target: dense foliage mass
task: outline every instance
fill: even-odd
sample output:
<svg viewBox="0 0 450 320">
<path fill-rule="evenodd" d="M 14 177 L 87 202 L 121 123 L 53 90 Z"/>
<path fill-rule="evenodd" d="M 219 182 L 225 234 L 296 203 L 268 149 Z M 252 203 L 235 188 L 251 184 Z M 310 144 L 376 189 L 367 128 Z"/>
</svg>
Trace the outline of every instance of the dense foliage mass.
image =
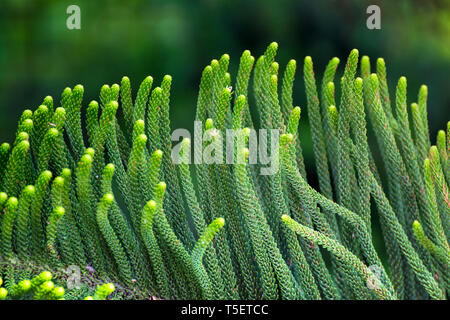
<svg viewBox="0 0 450 320">
<path fill-rule="evenodd" d="M 247 50 L 242 55 L 234 84 L 228 71 L 229 58 L 226 54 L 206 67 L 202 75 L 195 118 L 208 134 L 202 149 L 215 146 L 225 129 L 239 129 L 233 155 L 245 161 L 228 164 L 222 161 L 189 165 L 186 161 L 175 165 L 171 158 L 172 145 L 169 113 L 171 77 L 165 75 L 160 86 L 152 89 L 153 77 L 145 78 L 133 100 L 129 78 L 123 77 L 120 84 L 104 85 L 100 91 L 100 100 L 83 105 L 83 86 L 64 89 L 57 109 L 49 95 L 35 111 L 25 110 L 19 122 L 15 142 L 0 146 L 1 272 L 8 293 L 31 288 L 40 265 L 54 271 L 74 265 L 81 268 L 82 280 L 91 275 L 99 282 L 113 282 L 124 288 L 123 298 L 155 296 L 164 299 L 444 299 L 450 292 L 449 260 L 450 204 L 448 190 L 450 183 L 450 122 L 446 132 L 439 131 L 435 147 L 431 146 L 427 121 L 427 86 L 420 87 L 417 103 L 407 104 L 405 77 L 399 79 L 392 105 L 387 84 L 385 63 L 381 58 L 376 61 L 376 73 L 372 73 L 369 58 L 352 49 L 338 87 L 334 84 L 339 58 L 331 58 L 318 87 L 310 56 L 305 58 L 303 74 L 307 97 L 307 108 L 319 185 L 319 191 L 308 185 L 298 128 L 301 109 L 293 105 L 293 85 L 296 68 L 295 60 L 289 61 L 279 80 L 279 65 L 275 60 L 278 44 L 272 43 L 257 61 Z M 271 175 L 260 175 L 261 164 L 248 164 L 249 131 L 257 124 L 262 129 L 280 129 L 279 150 L 269 150 L 275 157 L 280 169 Z M 373 244 L 372 224 L 375 218 L 381 227 L 388 262 L 384 266 Z M 65 294 L 55 292 L 47 280 L 38 283 L 35 295 L 60 298 Z M 181 155 L 189 158 L 192 142 L 186 138 L 181 143 Z M 112 291 L 110 283 L 99 288 L 94 296 L 104 298 Z M 64 298 L 85 298 L 78 288 Z M 369 147 L 367 123 L 377 140 Z M 381 161 L 375 161 L 371 148 L 380 150 Z M 249 107 L 256 109 L 259 119 L 253 119 Z M 340 95 L 335 95 L 335 87 L 340 88 Z"/>
</svg>

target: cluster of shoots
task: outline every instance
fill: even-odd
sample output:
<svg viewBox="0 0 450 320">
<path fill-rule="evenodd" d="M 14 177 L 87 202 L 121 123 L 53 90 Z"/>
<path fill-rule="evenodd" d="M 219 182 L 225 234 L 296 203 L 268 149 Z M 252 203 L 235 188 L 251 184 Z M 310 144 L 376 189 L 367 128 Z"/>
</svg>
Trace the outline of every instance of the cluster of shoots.
<svg viewBox="0 0 450 320">
<path fill-rule="evenodd" d="M 382 58 L 376 59 L 376 70 L 372 72 L 370 58 L 352 49 L 344 68 L 338 68 L 341 60 L 332 57 L 317 84 L 311 56 L 304 59 L 303 78 L 307 100 L 304 109 L 294 105 L 294 80 L 298 63 L 291 59 L 282 70 L 275 59 L 279 45 L 271 43 L 263 55 L 256 60 L 247 49 L 242 55 L 236 77 L 228 72 L 230 57 L 226 54 L 212 61 L 202 72 L 196 109 L 191 118 L 202 124 L 201 150 L 210 150 L 219 161 L 209 163 L 173 162 L 171 155 L 175 149 L 183 159 L 203 157 L 185 136 L 173 149 L 169 117 L 171 77 L 166 75 L 157 87 L 152 77 L 145 77 L 134 96 L 129 78 L 124 76 L 118 84 L 104 85 L 100 90 L 98 101 L 85 102 L 83 85 L 65 88 L 58 103 L 48 95 L 36 109 L 23 111 L 13 143 L 0 144 L 0 257 L 4 262 L 14 258 L 55 269 L 78 266 L 82 277 L 93 275 L 103 284 L 88 299 L 105 299 L 114 289 L 113 283 L 147 298 L 186 299 L 446 299 L 450 293 L 449 250 L 450 220 L 450 126 L 438 132 L 435 146 L 431 144 L 427 116 L 427 86 L 420 86 L 416 102 L 408 102 L 406 77 L 399 78 L 393 97 L 389 92 L 385 62 Z M 32 278 L 29 269 L 17 270 L 7 263 L 1 263 L 0 276 L 9 281 L 0 296 L 13 298 L 62 299 L 65 289 L 55 286 L 45 274 Z M 261 163 L 251 163 L 250 143 L 255 129 L 268 131 L 267 139 L 258 141 L 275 160 L 277 170 L 270 175 L 260 175 Z M 302 109 L 308 114 L 318 186 L 313 187 L 305 169 L 302 146 L 306 139 L 299 125 Z M 232 151 L 238 162 L 225 162 L 221 134 L 230 128 L 237 132 Z M 374 246 L 375 230 L 381 230 L 382 246 Z M 85 298 L 80 292 L 70 297 Z"/>
</svg>

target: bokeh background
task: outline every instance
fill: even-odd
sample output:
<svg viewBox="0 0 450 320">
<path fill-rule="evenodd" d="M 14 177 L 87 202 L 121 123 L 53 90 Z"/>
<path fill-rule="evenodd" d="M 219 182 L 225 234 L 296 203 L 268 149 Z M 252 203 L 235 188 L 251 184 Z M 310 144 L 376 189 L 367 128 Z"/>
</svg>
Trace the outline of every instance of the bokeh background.
<svg viewBox="0 0 450 320">
<path fill-rule="evenodd" d="M 173 75 L 171 114 L 173 127 L 192 128 L 198 86 L 202 69 L 213 59 L 227 52 L 231 57 L 230 71 L 235 77 L 240 55 L 246 48 L 258 57 L 272 40 L 279 42 L 279 60 L 281 71 L 290 58 L 296 59 L 299 65 L 294 96 L 295 104 L 304 107 L 306 103 L 303 84 L 301 63 L 307 54 L 313 57 L 316 72 L 320 76 L 328 60 L 335 55 L 341 58 L 341 68 L 351 48 L 358 48 L 361 54 L 370 55 L 373 63 L 377 57 L 384 57 L 387 63 L 391 95 L 399 76 L 404 75 L 408 78 L 409 102 L 416 101 L 419 86 L 423 83 L 429 85 L 429 117 L 432 137 L 450 118 L 450 89 L 448 77 L 450 72 L 450 1 L 438 0 L 398 0 L 394 1 L 334 0 L 296 1 L 280 0 L 276 1 L 262 0 L 139 1 L 135 0 L 121 1 L 64 0 L 52 1 L 2 0 L 0 15 L 0 141 L 11 141 L 20 113 L 26 108 L 36 108 L 46 95 L 52 95 L 57 103 L 64 87 L 83 83 L 85 90 L 85 103 L 97 98 L 101 85 L 118 83 L 123 75 L 130 76 L 135 93 L 140 82 L 148 75 L 152 75 L 158 84 L 164 74 Z M 75 3 L 81 7 L 81 30 L 67 30 L 66 25 L 66 7 Z M 366 7 L 375 3 L 381 7 L 381 30 L 367 30 L 366 25 Z M 302 127 L 305 137 L 305 158 L 311 159 L 312 151 L 308 136 L 308 122 L 303 111 Z"/>
<path fill-rule="evenodd" d="M 351 48 L 358 48 L 361 54 L 369 55 L 373 63 L 378 56 L 386 59 L 391 96 L 399 76 L 405 75 L 408 80 L 408 102 L 415 102 L 420 84 L 427 84 L 429 88 L 429 116 L 431 135 L 434 142 L 437 130 L 444 128 L 450 117 L 450 0 L 398 0 L 394 1 L 336 0 L 260 0 L 140 1 L 134 0 L 122 1 L 62 0 L 54 1 L 2 0 L 0 11 L 0 142 L 13 140 L 19 115 L 26 108 L 37 108 L 46 95 L 51 95 L 58 105 L 62 89 L 83 83 L 85 90 L 84 104 L 97 98 L 102 84 L 120 83 L 121 76 L 129 75 L 135 93 L 140 82 L 148 75 L 153 75 L 156 84 L 160 82 L 165 73 L 173 76 L 171 112 L 172 128 L 192 128 L 198 87 L 202 69 L 213 59 L 226 52 L 231 55 L 230 73 L 235 77 L 241 52 L 248 48 L 257 58 L 271 41 L 279 42 L 278 62 L 282 71 L 290 58 L 298 60 L 298 69 L 294 95 L 295 104 L 305 109 L 306 102 L 302 77 L 302 61 L 306 55 L 312 55 L 316 72 L 320 77 L 329 59 L 335 56 L 341 58 L 340 71 Z M 310 182 L 315 185 L 314 164 L 306 111 L 302 113 L 300 130 Z M 375 3 L 381 7 L 381 30 L 368 30 L 366 26 L 366 7 Z M 66 8 L 75 3 L 81 8 L 81 30 L 68 30 L 66 26 Z"/>
</svg>

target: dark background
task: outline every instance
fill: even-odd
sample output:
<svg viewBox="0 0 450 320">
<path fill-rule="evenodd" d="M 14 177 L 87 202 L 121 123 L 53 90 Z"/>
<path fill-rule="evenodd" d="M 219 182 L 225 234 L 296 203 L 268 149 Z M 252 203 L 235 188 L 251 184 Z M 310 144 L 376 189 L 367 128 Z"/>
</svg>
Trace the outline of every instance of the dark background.
<svg viewBox="0 0 450 320">
<path fill-rule="evenodd" d="M 408 103 L 415 102 L 420 84 L 427 84 L 429 88 L 429 121 L 433 143 L 438 129 L 443 129 L 450 118 L 450 90 L 448 78 L 450 71 L 450 1 L 438 0 L 405 0 L 387 1 L 341 0 L 287 1 L 251 0 L 155 1 L 113 1 L 73 0 L 48 1 L 2 0 L 0 8 L 0 142 L 12 141 L 20 114 L 25 108 L 36 109 L 46 95 L 52 95 L 58 107 L 61 93 L 65 87 L 83 83 L 85 90 L 84 106 L 97 97 L 102 84 L 119 83 L 124 74 L 131 78 L 134 95 L 140 82 L 148 75 L 152 75 L 157 86 L 165 73 L 173 76 L 171 111 L 172 128 L 193 128 L 198 86 L 202 70 L 210 61 L 224 53 L 231 54 L 230 72 L 234 80 L 241 52 L 248 48 L 256 58 L 261 55 L 270 42 L 275 41 L 279 44 L 278 62 L 282 71 L 290 58 L 297 59 L 298 65 L 294 96 L 294 103 L 305 109 L 306 102 L 302 77 L 302 62 L 306 55 L 312 56 L 319 79 L 327 62 L 335 55 L 341 59 L 340 72 L 351 49 L 358 48 L 361 55 L 370 55 L 373 67 L 377 57 L 384 57 L 388 68 L 388 80 L 392 99 L 397 79 L 404 74 L 408 80 Z M 303 110 L 300 130 L 310 181 L 314 185 L 314 165 L 308 121 Z M 367 30 L 366 25 L 366 7 L 375 3 L 381 7 L 381 30 Z M 68 30 L 66 26 L 66 8 L 73 3 L 79 5 L 81 10 L 81 30 Z"/>
<path fill-rule="evenodd" d="M 240 55 L 247 48 L 256 57 L 263 53 L 266 46 L 272 41 L 279 42 L 280 71 L 291 57 L 299 63 L 293 103 L 302 107 L 306 105 L 302 76 L 303 56 L 312 55 L 319 78 L 329 59 L 337 55 L 341 60 L 340 71 L 351 48 L 358 48 L 361 54 L 369 55 L 373 64 L 378 56 L 384 57 L 387 64 L 390 89 L 392 96 L 397 79 L 403 74 L 408 78 L 409 102 L 416 101 L 419 86 L 426 83 L 429 88 L 429 121 L 433 140 L 438 129 L 442 129 L 450 118 L 450 89 L 448 79 L 450 68 L 450 1 L 402 1 L 335 1 L 331 0 L 299 1 L 238 0 L 168 1 L 48 1 L 2 0 L 0 11 L 0 142 L 9 141 L 13 138 L 18 117 L 25 108 L 35 109 L 46 95 L 51 95 L 58 105 L 62 89 L 81 83 L 85 89 L 85 106 L 91 99 L 97 99 L 100 88 L 103 84 L 119 83 L 123 75 L 129 76 L 135 93 L 140 82 L 148 75 L 152 75 L 157 85 L 165 73 L 173 76 L 171 115 L 173 127 L 192 128 L 199 80 L 203 67 L 223 53 L 229 53 L 231 57 L 230 72 L 235 77 Z M 371 4 L 378 4 L 381 9 L 381 30 L 367 30 L 366 25 L 366 7 Z M 66 25 L 66 8 L 73 3 L 79 5 L 81 10 L 81 30 L 67 30 Z M 305 156 L 308 161 L 312 156 L 306 112 L 302 112 L 302 127 L 305 137 Z"/>
</svg>

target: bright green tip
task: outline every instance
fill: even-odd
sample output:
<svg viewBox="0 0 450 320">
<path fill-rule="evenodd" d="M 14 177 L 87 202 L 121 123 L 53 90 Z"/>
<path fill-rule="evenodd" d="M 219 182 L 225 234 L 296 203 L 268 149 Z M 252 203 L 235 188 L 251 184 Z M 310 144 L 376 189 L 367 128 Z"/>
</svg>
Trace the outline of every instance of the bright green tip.
<svg viewBox="0 0 450 320">
<path fill-rule="evenodd" d="M 250 128 L 246 127 L 242 129 L 242 131 L 245 136 L 249 136 L 251 131 Z"/>
<path fill-rule="evenodd" d="M 52 292 L 56 297 L 60 297 L 64 296 L 65 291 L 63 287 L 55 287 L 52 291 Z"/>
<path fill-rule="evenodd" d="M 140 134 L 138 138 L 140 141 L 141 142 L 145 143 L 147 140 L 147 136 L 144 134 Z"/>
<path fill-rule="evenodd" d="M 156 94 L 161 94 L 162 92 L 162 88 L 160 87 L 155 87 L 155 89 L 153 90 L 155 93 Z"/>
<path fill-rule="evenodd" d="M 92 163 L 93 159 L 91 155 L 90 154 L 86 154 L 84 155 L 83 155 L 80 161 L 83 163 L 89 164 Z"/>
<path fill-rule="evenodd" d="M 21 118 L 25 119 L 27 118 L 31 118 L 33 114 L 32 110 L 28 109 L 27 109 L 23 111 Z"/>
<path fill-rule="evenodd" d="M 217 59 L 212 59 L 210 64 L 212 68 L 215 68 L 219 66 L 219 63 Z"/>
<path fill-rule="evenodd" d="M 212 68 L 211 65 L 209 65 L 205 67 L 203 72 L 206 73 L 211 73 L 212 72 Z"/>
<path fill-rule="evenodd" d="M 61 176 L 66 177 L 70 177 L 72 172 L 71 169 L 67 168 L 63 168 L 65 169 L 62 169 L 61 174 Z M 51 173 L 50 170 L 49 172 Z"/>
<path fill-rule="evenodd" d="M 44 282 L 41 286 L 41 288 L 45 291 L 49 291 L 53 289 L 54 287 L 54 283 L 51 281 L 48 281 Z"/>
<path fill-rule="evenodd" d="M 51 272 L 47 271 L 44 271 L 39 274 L 39 278 L 43 280 L 44 281 L 49 281 L 52 279 L 52 275 Z"/>
<path fill-rule="evenodd" d="M 19 140 L 21 141 L 28 140 L 29 138 L 29 137 L 28 133 L 24 132 L 20 132 L 18 135 Z"/>
<path fill-rule="evenodd" d="M 383 65 L 385 65 L 385 62 L 383 58 L 381 57 L 380 56 L 377 60 L 377 63 Z"/>
<path fill-rule="evenodd" d="M 281 216 L 281 218 L 283 222 L 287 222 L 290 218 L 288 215 L 284 214 Z"/>
<path fill-rule="evenodd" d="M 114 284 L 110 283 L 106 283 L 108 284 L 104 284 L 103 287 L 105 291 L 109 294 L 113 292 L 115 289 L 115 288 Z"/>
<path fill-rule="evenodd" d="M 290 134 L 282 134 L 280 137 L 280 141 L 285 142 L 283 143 L 288 143 L 292 141 L 293 139 L 293 135 L 289 133 Z"/>
<path fill-rule="evenodd" d="M 61 218 L 65 213 L 65 209 L 62 207 L 57 207 L 55 210 L 56 217 Z"/>
<path fill-rule="evenodd" d="M 243 147 L 242 152 L 246 160 L 249 156 L 249 150 L 248 148 L 244 148 Z"/>
<path fill-rule="evenodd" d="M 52 176 L 52 172 L 48 170 L 43 171 L 41 174 L 44 178 L 45 177 L 46 180 L 50 180 Z M 66 167 L 66 169 L 70 171 L 70 169 L 67 169 Z M 63 172 L 64 174 L 64 169 Z"/>
<path fill-rule="evenodd" d="M 220 217 L 215 220 L 219 227 L 223 227 L 225 223 L 225 219 L 221 217 Z"/>
<path fill-rule="evenodd" d="M 0 300 L 4 300 L 7 296 L 8 293 L 7 289 L 3 288 L 0 288 Z"/>
<path fill-rule="evenodd" d="M 438 156 L 438 150 L 436 146 L 434 144 L 433 146 L 431 146 L 430 151 L 430 155 L 433 159 L 434 158 Z"/>
<path fill-rule="evenodd" d="M 7 195 L 5 192 L 0 192 L 0 203 L 4 203 L 7 199 L 8 196 Z"/>
<path fill-rule="evenodd" d="M 439 130 L 437 134 L 437 137 L 436 141 L 438 148 L 438 149 L 445 150 L 446 142 L 446 134 L 444 130 Z"/>
<path fill-rule="evenodd" d="M 13 206 L 17 206 L 18 202 L 18 199 L 15 197 L 10 197 L 7 202 L 6 206 L 8 207 Z"/>
<path fill-rule="evenodd" d="M 111 171 L 114 172 L 115 168 L 114 164 L 110 163 L 105 166 L 105 170 L 109 171 L 110 173 Z"/>
<path fill-rule="evenodd" d="M 151 209 L 155 209 L 157 204 L 156 203 L 154 200 L 151 200 L 147 202 L 147 206 Z"/>
<path fill-rule="evenodd" d="M 128 76 L 123 76 L 122 79 L 122 81 L 129 82 L 130 82 L 130 80 Z"/>
<path fill-rule="evenodd" d="M 161 158 L 163 154 L 163 153 L 162 151 L 158 149 L 159 150 L 154 151 L 153 155 L 157 157 L 157 158 Z"/>
<path fill-rule="evenodd" d="M 31 287 L 31 282 L 28 280 L 22 280 L 19 284 L 22 290 L 24 291 L 28 291 Z"/>
<path fill-rule="evenodd" d="M 94 157 L 95 153 L 95 150 L 92 148 L 87 148 L 85 151 L 86 156 L 87 155 L 91 155 L 89 156 Z"/>
<path fill-rule="evenodd" d="M 305 64 L 307 63 L 308 64 L 312 63 L 312 59 L 311 56 L 306 56 L 304 60 Z"/>
<path fill-rule="evenodd" d="M 376 82 L 374 81 L 378 82 L 378 78 L 376 73 L 372 73 L 370 76 L 370 80 Z"/>
<path fill-rule="evenodd" d="M 270 47 L 277 49 L 278 47 L 278 43 L 276 42 L 272 42 L 270 45 Z"/>
<path fill-rule="evenodd" d="M 245 102 L 246 98 L 246 96 L 242 94 L 238 96 L 237 101 L 238 102 Z"/>
<path fill-rule="evenodd" d="M 93 297 L 91 296 L 87 296 L 83 299 L 86 300 L 93 300 Z"/>
<path fill-rule="evenodd" d="M 172 77 L 170 75 L 166 75 L 163 77 L 163 81 L 172 81 Z"/>
<path fill-rule="evenodd" d="M 53 137 L 56 137 L 59 133 L 59 131 L 55 128 L 50 128 L 48 131 L 49 135 Z"/>
<path fill-rule="evenodd" d="M 188 145 L 189 146 L 191 142 L 191 140 L 190 139 L 186 137 L 186 138 L 183 139 L 182 142 L 183 145 Z"/>
<path fill-rule="evenodd" d="M 36 110 L 36 112 L 41 112 L 45 113 L 48 112 L 48 107 L 45 105 L 40 105 Z"/>
<path fill-rule="evenodd" d="M 421 225 L 419 221 L 417 220 L 415 220 L 412 225 L 414 229 L 420 229 L 421 227 Z"/>
<path fill-rule="evenodd" d="M 278 79 L 277 75 L 273 74 L 272 76 L 271 74 L 271 80 L 273 83 L 277 83 Z"/>
<path fill-rule="evenodd" d="M 209 118 L 207 120 L 206 118 L 205 125 L 205 129 L 208 130 L 212 129 L 213 127 L 213 119 Z"/>
<path fill-rule="evenodd" d="M 9 151 L 10 147 L 10 144 L 5 142 L 6 143 L 2 143 L 0 147 L 0 149 L 2 152 L 6 152 Z"/>
<path fill-rule="evenodd" d="M 23 122 L 24 125 L 28 126 L 32 126 L 33 124 L 33 120 L 31 119 L 25 119 Z"/>
<path fill-rule="evenodd" d="M 351 51 L 351 55 L 359 55 L 359 53 L 358 49 L 354 48 L 356 49 L 354 49 Z"/>
<path fill-rule="evenodd" d="M 75 86 L 73 90 L 74 91 L 79 91 L 83 92 L 84 91 L 84 87 L 80 84 L 79 84 Z"/>
<path fill-rule="evenodd" d="M 157 186 L 157 188 L 161 190 L 161 191 L 165 191 L 167 186 L 165 182 L 159 182 Z"/>
</svg>

